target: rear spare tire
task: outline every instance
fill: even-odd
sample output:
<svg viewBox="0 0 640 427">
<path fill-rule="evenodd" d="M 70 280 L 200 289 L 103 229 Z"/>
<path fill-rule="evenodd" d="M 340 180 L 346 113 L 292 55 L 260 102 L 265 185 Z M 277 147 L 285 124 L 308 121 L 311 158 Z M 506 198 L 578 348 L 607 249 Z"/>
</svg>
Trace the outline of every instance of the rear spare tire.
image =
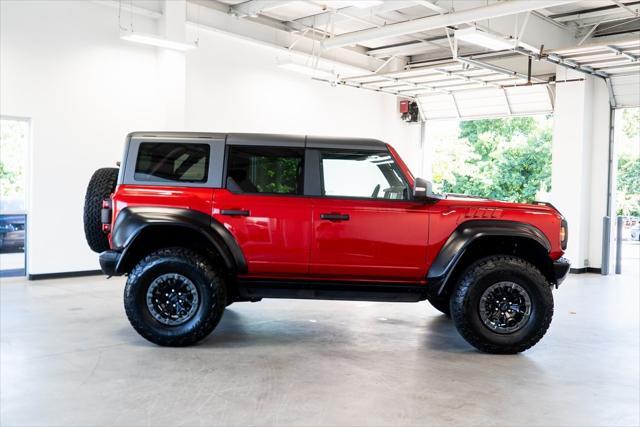
<svg viewBox="0 0 640 427">
<path fill-rule="evenodd" d="M 102 224 L 101 215 L 102 203 L 104 199 L 108 199 L 115 189 L 119 170 L 116 168 L 102 168 L 95 171 L 89 182 L 85 196 L 84 215 L 84 227 L 86 239 L 89 246 L 93 251 L 100 253 L 109 249 L 109 244 L 107 235 L 102 230 Z"/>
</svg>

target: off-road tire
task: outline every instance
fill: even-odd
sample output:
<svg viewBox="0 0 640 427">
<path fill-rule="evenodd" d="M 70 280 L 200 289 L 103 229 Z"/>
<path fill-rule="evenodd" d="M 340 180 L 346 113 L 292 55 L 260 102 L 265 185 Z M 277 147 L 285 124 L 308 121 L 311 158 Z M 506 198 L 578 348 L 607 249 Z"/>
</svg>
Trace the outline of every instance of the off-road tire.
<svg viewBox="0 0 640 427">
<path fill-rule="evenodd" d="M 109 249 L 109 243 L 107 235 L 102 230 L 101 212 L 103 200 L 109 198 L 115 189 L 119 170 L 116 168 L 102 168 L 95 171 L 89 182 L 85 196 L 84 213 L 84 227 L 86 240 L 90 248 L 95 252 L 99 253 Z"/>
<path fill-rule="evenodd" d="M 451 317 L 450 306 L 450 299 L 445 297 L 441 298 L 429 298 L 428 300 L 429 302 L 434 308 L 442 313 L 448 317 Z"/>
<path fill-rule="evenodd" d="M 226 304 L 226 286 L 220 273 L 214 268 L 206 257 L 194 251 L 184 248 L 173 247 L 156 251 L 145 257 L 134 268 L 128 278 L 124 292 L 124 305 L 127 316 L 134 329 L 143 337 L 149 341 L 162 346 L 186 346 L 194 344 L 206 337 L 215 329 L 223 314 Z M 191 280 L 196 287 L 199 297 L 199 302 L 195 314 L 184 323 L 176 326 L 171 326 L 161 323 L 153 317 L 147 306 L 146 297 L 147 291 L 155 278 L 168 273 L 175 273 L 185 276 Z"/>
<path fill-rule="evenodd" d="M 554 303 L 550 285 L 540 271 L 532 264 L 522 259 L 513 256 L 499 255 L 480 259 L 469 267 L 463 274 L 456 285 L 450 303 L 451 314 L 456 328 L 466 341 L 483 352 L 501 354 L 514 354 L 527 350 L 538 342 L 545 334 L 552 320 Z M 511 333 L 498 333 L 485 326 L 480 315 L 480 300 L 482 295 L 491 285 L 503 281 L 511 281 L 525 289 L 531 299 L 531 315 L 521 329 Z"/>
</svg>

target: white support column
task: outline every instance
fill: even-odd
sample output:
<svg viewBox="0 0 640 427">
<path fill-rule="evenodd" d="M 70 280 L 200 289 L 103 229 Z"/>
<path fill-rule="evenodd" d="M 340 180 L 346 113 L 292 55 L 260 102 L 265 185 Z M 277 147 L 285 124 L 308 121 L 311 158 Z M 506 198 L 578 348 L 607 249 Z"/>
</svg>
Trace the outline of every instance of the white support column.
<svg viewBox="0 0 640 427">
<path fill-rule="evenodd" d="M 571 259 L 573 269 L 594 268 L 601 268 L 602 240 L 602 219 L 606 214 L 608 155 L 609 105 L 607 89 L 604 80 L 585 75 L 558 67 L 556 79 L 559 83 L 556 87 L 556 98 L 552 155 L 552 182 L 551 197 L 554 204 L 567 219 L 569 226 L 569 244 L 566 256 Z M 584 78 L 584 81 L 562 83 L 563 79 Z"/>
<path fill-rule="evenodd" d="M 160 88 L 165 98 L 165 125 L 167 130 L 183 130 L 185 126 L 186 90 L 186 64 L 185 53 L 168 49 L 158 49 L 158 59 L 160 66 Z M 163 5 L 163 13 L 162 18 L 159 22 L 159 30 L 167 39 L 178 41 L 185 41 L 186 29 L 187 5 L 186 0 L 164 0 Z"/>
</svg>

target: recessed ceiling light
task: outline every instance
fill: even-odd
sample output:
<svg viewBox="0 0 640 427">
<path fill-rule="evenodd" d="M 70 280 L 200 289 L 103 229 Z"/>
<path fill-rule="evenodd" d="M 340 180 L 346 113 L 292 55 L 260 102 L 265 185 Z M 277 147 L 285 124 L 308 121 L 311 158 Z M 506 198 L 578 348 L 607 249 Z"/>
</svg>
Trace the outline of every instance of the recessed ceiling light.
<svg viewBox="0 0 640 427">
<path fill-rule="evenodd" d="M 514 48 L 516 42 L 512 39 L 507 39 L 498 35 L 497 35 L 472 27 L 455 31 L 455 38 L 458 40 L 474 44 L 493 50 L 510 50 Z"/>
</svg>

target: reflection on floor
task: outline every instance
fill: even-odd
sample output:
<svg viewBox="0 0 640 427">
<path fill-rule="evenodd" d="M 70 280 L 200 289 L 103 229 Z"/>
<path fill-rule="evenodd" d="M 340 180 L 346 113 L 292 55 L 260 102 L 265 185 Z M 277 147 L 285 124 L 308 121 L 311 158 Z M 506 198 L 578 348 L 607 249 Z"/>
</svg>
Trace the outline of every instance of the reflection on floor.
<svg viewBox="0 0 640 427">
<path fill-rule="evenodd" d="M 48 424 L 65 425 L 381 425 L 640 425 L 640 389 L 639 266 L 628 262 L 623 276 L 573 275 L 556 291 L 556 314 L 547 336 L 532 350 L 518 356 L 495 356 L 478 353 L 460 338 L 449 320 L 424 303 L 414 304 L 279 300 L 235 304 L 228 309 L 218 329 L 199 346 L 179 349 L 155 347 L 138 336 L 127 323 L 122 306 L 123 279 L 84 278 L 31 282 L 20 279 L 1 279 L 0 425 Z"/>
</svg>

